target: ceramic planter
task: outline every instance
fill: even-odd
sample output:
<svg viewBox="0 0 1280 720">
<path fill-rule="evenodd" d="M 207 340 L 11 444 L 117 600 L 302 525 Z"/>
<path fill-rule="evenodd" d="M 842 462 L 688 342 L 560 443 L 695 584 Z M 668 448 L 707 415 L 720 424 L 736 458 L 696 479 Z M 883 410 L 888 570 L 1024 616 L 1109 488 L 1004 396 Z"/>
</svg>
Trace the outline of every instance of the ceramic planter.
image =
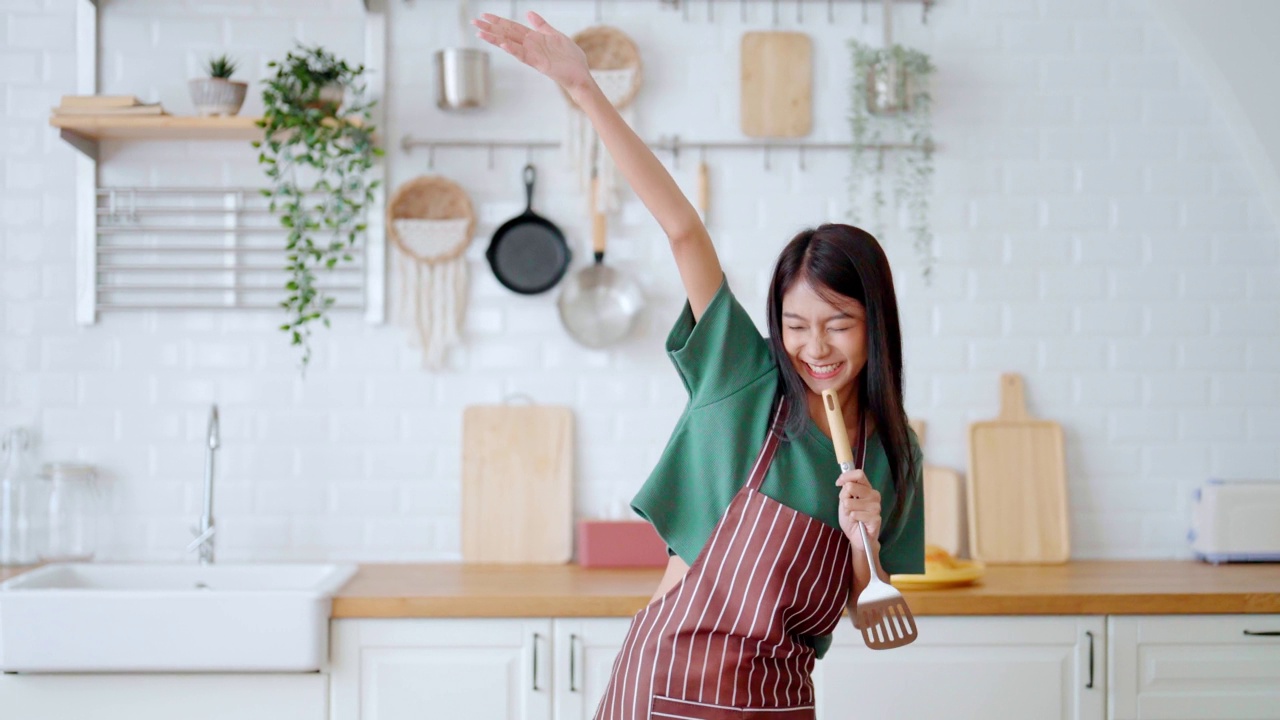
<svg viewBox="0 0 1280 720">
<path fill-rule="evenodd" d="M 194 106 L 198 114 L 204 116 L 215 116 L 219 115 L 232 116 L 236 115 L 242 107 L 246 95 L 247 83 L 217 78 L 198 78 L 189 81 L 189 88 Z"/>
</svg>

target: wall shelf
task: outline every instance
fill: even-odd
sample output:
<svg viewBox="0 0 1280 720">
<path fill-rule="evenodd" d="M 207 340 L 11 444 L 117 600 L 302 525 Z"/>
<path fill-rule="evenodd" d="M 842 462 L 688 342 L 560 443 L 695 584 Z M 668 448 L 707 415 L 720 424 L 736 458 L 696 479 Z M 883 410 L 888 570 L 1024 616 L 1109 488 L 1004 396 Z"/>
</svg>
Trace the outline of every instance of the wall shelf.
<svg viewBox="0 0 1280 720">
<path fill-rule="evenodd" d="M 48 124 L 61 130 L 63 138 L 79 147 L 80 143 L 94 143 L 106 139 L 143 140 L 253 140 L 262 138 L 262 130 L 254 124 L 260 118 L 239 116 L 224 117 L 182 116 L 161 115 L 157 116 L 98 115 L 69 116 L 51 116 Z"/>
</svg>

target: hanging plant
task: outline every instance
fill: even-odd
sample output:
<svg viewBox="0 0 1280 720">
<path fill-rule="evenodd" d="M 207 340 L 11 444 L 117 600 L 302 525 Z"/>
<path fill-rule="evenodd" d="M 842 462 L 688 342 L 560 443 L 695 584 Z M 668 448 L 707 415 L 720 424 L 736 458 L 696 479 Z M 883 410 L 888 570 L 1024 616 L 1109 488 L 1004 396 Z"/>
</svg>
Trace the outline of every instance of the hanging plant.
<svg viewBox="0 0 1280 720">
<path fill-rule="evenodd" d="M 317 286 L 316 271 L 333 269 L 339 261 L 352 262 L 351 252 L 366 229 L 364 215 L 380 182 L 367 179 L 375 159 L 384 152 L 374 145 L 371 109 L 376 101 L 365 100 L 364 66 L 351 66 L 323 49 L 299 45 L 296 52 L 288 52 L 284 60 L 267 63 L 276 73 L 266 81 L 263 91 L 264 115 L 256 124 L 264 130 L 264 139 L 253 143 L 271 187 L 262 191 L 287 232 L 286 298 L 279 304 L 288 313 L 288 322 L 279 327 L 290 336 L 292 345 L 303 347 L 299 368 L 304 374 L 311 355 L 310 334 L 315 320 L 329 328 L 327 312 L 335 301 Z"/>
<path fill-rule="evenodd" d="M 851 39 L 852 70 L 850 123 L 852 132 L 851 173 L 849 179 L 850 217 L 853 222 L 864 225 L 878 238 L 886 239 L 885 209 L 891 206 L 885 188 L 886 175 L 892 184 L 892 208 L 896 213 L 905 210 L 907 230 L 920 263 L 923 278 L 930 283 L 934 264 L 933 235 L 928 222 L 928 199 L 934 167 L 929 80 L 935 69 L 926 53 L 898 45 L 876 48 Z M 885 152 L 884 144 L 905 144 L 911 147 Z M 869 193 L 863 184 L 869 181 L 873 184 Z"/>
</svg>

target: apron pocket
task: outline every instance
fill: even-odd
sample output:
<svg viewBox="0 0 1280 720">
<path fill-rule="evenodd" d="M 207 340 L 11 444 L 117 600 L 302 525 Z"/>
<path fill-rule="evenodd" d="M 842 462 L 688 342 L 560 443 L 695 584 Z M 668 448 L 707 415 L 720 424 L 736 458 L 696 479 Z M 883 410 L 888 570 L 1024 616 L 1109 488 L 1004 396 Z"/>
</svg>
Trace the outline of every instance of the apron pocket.
<svg viewBox="0 0 1280 720">
<path fill-rule="evenodd" d="M 651 720 L 814 720 L 815 712 L 812 705 L 787 708 L 739 708 L 677 699 L 660 696 L 653 696 L 650 714 Z"/>
</svg>

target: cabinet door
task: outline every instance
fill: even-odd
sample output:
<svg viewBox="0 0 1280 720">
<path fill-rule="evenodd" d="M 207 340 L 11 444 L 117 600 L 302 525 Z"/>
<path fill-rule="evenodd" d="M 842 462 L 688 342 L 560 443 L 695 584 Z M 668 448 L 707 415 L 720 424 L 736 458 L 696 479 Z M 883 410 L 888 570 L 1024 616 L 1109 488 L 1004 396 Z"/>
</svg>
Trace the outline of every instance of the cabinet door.
<svg viewBox="0 0 1280 720">
<path fill-rule="evenodd" d="M 850 718 L 946 718 L 950 720 L 990 720 L 994 718 L 1035 718 L 1039 720 L 1102 720 L 1105 707 L 1104 624 L 1102 617 L 918 617 L 919 638 L 912 644 L 898 649 L 870 651 L 848 619 L 842 619 L 831 650 L 817 664 L 814 677 L 819 719 L 830 720 Z"/>
<path fill-rule="evenodd" d="M 351 619 L 332 622 L 333 657 L 331 674 L 333 720 L 454 720 L 458 718 L 483 718 L 487 720 L 548 720 L 551 716 L 551 622 L 546 619 Z"/>
<path fill-rule="evenodd" d="M 1280 717 L 1280 615 L 1232 615 L 1228 616 L 1117 616 L 1109 618 L 1110 717 L 1118 720 L 1157 718 L 1164 720 L 1273 720 Z"/>
<path fill-rule="evenodd" d="M 558 619 L 554 621 L 555 671 L 555 716 L 557 720 L 589 720 L 593 717 L 610 677 L 616 657 L 631 623 L 631 618 L 601 618 L 597 619 Z"/>
</svg>

